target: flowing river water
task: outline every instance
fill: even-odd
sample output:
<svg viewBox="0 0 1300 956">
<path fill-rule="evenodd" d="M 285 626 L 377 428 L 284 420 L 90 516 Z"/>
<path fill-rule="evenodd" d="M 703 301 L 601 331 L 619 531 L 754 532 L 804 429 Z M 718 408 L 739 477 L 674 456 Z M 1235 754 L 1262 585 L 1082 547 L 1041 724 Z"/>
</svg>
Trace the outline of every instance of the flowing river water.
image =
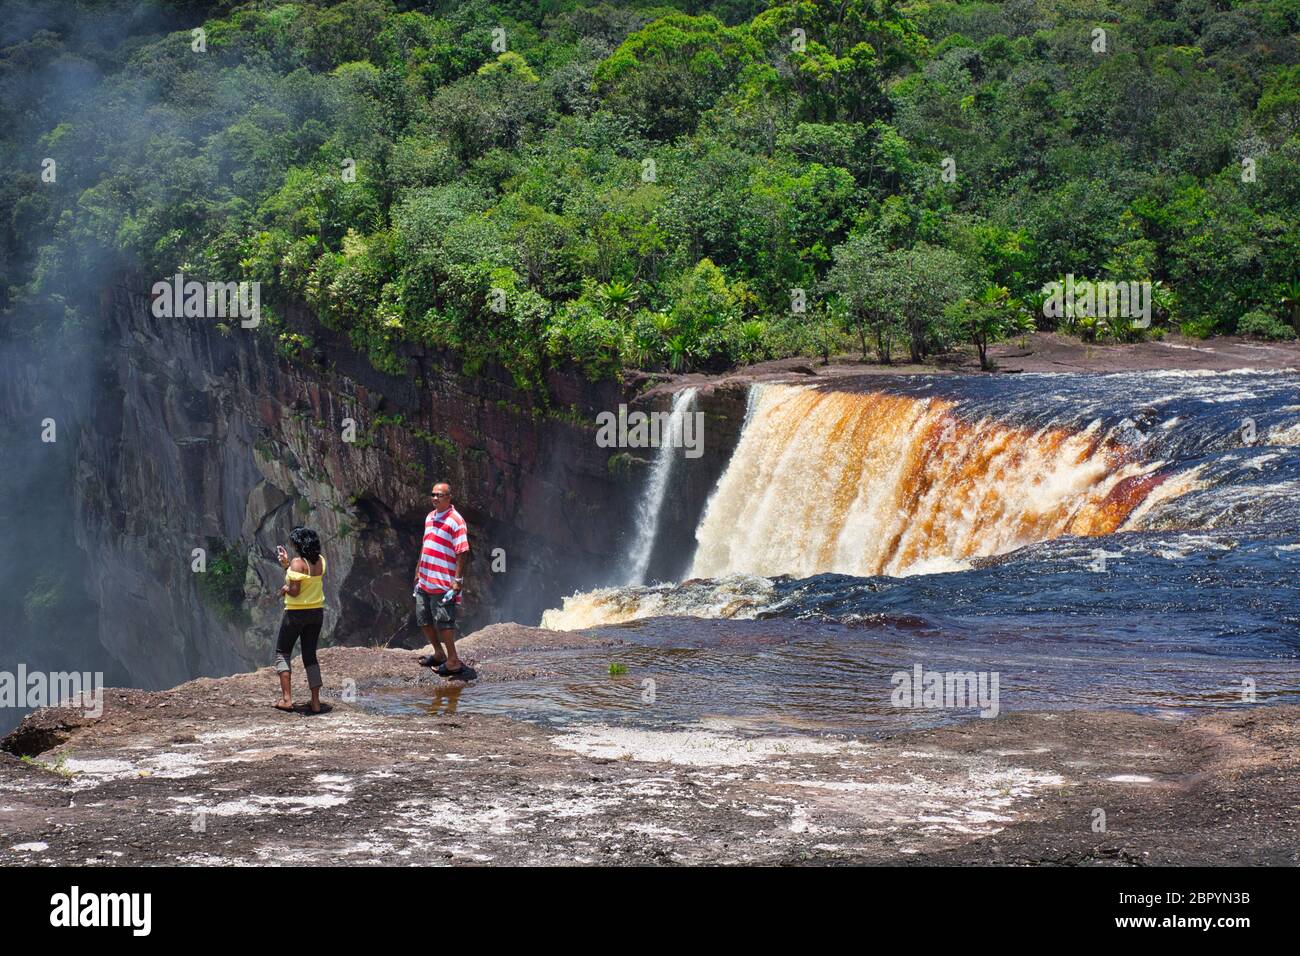
<svg viewBox="0 0 1300 956">
<path fill-rule="evenodd" d="M 754 385 L 741 437 L 700 518 L 689 576 L 683 582 L 642 583 L 654 525 L 640 521 L 628 584 L 571 595 L 544 616 L 542 626 L 619 638 L 621 645 L 517 655 L 517 663 L 542 669 L 547 680 L 486 684 L 433 702 L 402 692 L 376 698 L 381 709 L 471 707 L 559 724 L 587 721 L 654 727 L 721 724 L 736 730 L 877 733 L 976 717 L 981 709 L 943 696 L 944 678 L 955 673 L 997 685 L 995 712 L 1027 709 L 1124 708 L 1173 716 L 1205 708 L 1300 699 L 1300 378 L 1293 372 L 1159 372 L 860 378 L 827 386 Z M 648 489 L 659 508 L 673 507 L 662 488 L 674 449 L 662 449 Z M 675 411 L 689 407 L 694 395 L 678 395 Z"/>
</svg>

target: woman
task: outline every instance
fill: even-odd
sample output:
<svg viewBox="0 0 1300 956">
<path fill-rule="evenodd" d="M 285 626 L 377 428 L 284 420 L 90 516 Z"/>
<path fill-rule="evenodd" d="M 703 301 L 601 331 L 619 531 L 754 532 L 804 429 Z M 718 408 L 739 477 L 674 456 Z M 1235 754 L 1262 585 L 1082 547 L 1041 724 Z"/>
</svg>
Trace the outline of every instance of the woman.
<svg viewBox="0 0 1300 956">
<path fill-rule="evenodd" d="M 276 547 L 279 562 L 286 570 L 286 579 L 281 591 L 285 598 L 285 610 L 277 641 L 275 666 L 279 676 L 282 698 L 273 705 L 278 709 L 293 711 L 290 658 L 296 641 L 302 639 L 302 659 L 311 692 L 311 713 L 321 713 L 319 694 L 322 683 L 316 652 L 323 621 L 323 579 L 325 564 L 318 533 L 305 527 L 295 527 L 289 536 L 299 556 L 291 560 L 283 546 Z"/>
</svg>

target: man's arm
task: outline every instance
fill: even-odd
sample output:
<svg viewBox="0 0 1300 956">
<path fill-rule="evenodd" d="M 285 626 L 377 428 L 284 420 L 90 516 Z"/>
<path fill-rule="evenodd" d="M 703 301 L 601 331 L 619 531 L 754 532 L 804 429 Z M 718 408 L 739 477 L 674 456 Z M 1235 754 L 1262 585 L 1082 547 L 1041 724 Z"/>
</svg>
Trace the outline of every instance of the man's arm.
<svg viewBox="0 0 1300 956">
<path fill-rule="evenodd" d="M 455 577 L 455 590 L 459 592 L 463 589 L 463 576 L 469 553 L 468 549 L 457 554 Z"/>
</svg>

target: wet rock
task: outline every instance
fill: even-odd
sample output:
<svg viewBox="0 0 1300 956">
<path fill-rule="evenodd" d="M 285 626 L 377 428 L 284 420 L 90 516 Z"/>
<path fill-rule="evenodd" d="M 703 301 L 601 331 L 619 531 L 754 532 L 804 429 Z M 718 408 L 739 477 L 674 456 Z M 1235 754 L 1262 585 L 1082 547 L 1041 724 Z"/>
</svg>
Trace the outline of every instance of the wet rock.
<svg viewBox="0 0 1300 956">
<path fill-rule="evenodd" d="M 986 721 L 865 741 L 846 735 L 779 747 L 683 730 L 640 735 L 655 745 L 637 750 L 638 737 L 596 727 L 553 729 L 473 712 L 470 682 L 455 719 L 372 714 L 338 698 L 346 678 L 363 698 L 374 688 L 428 678 L 406 651 L 328 647 L 321 656 L 331 714 L 288 720 L 265 704 L 276 678 L 272 671 L 193 681 L 164 693 L 112 692 L 98 721 L 41 710 L 3 742 L 10 754 L 41 729 L 62 739 L 39 756 L 46 767 L 0 758 L 6 837 L 0 844 L 0 865 L 30 862 L 15 846 L 46 842 L 42 863 L 84 865 L 91 847 L 99 864 L 430 863 L 822 864 L 837 863 L 1068 865 L 1296 864 L 1300 707 L 1261 707 L 1176 721 L 1123 713 L 1012 714 Z M 488 647 L 564 647 L 575 635 L 504 626 L 486 634 L 477 652 L 481 682 L 495 680 L 500 663 Z M 205 719 L 213 697 L 240 702 L 214 724 Z M 1092 832 L 1092 810 L 1106 808 L 1110 832 Z M 1108 777 L 1149 776 L 1156 784 L 1116 783 Z M 616 760 L 597 751 L 630 744 L 633 748 Z"/>
</svg>

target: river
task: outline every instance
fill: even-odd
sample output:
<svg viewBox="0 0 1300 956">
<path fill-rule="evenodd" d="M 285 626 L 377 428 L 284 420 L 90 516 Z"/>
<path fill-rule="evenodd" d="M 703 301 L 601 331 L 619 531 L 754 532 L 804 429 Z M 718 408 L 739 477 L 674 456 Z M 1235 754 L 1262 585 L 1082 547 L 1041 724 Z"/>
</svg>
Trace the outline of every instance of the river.
<svg viewBox="0 0 1300 956">
<path fill-rule="evenodd" d="M 654 727 L 721 723 L 737 729 L 878 733 L 992 715 L 973 698 L 943 697 L 952 675 L 997 683 L 998 710 L 1118 707 L 1173 716 L 1201 709 L 1297 699 L 1300 689 L 1300 377 L 1289 371 L 1235 372 L 1170 371 L 1002 376 L 863 376 L 819 386 L 754 385 L 743 433 L 699 520 L 689 574 L 684 582 L 629 583 L 574 594 L 544 616 L 542 626 L 618 637 L 630 646 L 518 656 L 553 675 L 550 681 L 476 686 L 472 707 L 555 723 L 599 721 Z M 938 695 L 903 693 L 934 674 Z M 638 576 L 648 547 L 644 529 L 638 534 Z M 398 694 L 385 707 L 417 706 Z M 658 486 L 653 500 L 671 507 Z"/>
</svg>

